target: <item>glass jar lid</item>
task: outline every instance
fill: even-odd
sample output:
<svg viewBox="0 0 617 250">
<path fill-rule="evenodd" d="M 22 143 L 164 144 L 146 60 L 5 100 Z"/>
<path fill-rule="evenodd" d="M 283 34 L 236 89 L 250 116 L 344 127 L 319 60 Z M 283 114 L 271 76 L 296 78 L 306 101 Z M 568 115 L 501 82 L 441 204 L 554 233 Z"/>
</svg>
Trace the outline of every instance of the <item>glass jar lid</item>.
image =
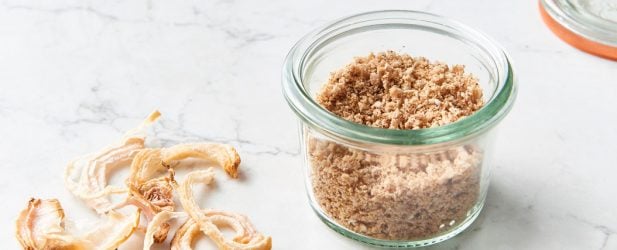
<svg viewBox="0 0 617 250">
<path fill-rule="evenodd" d="M 617 60 L 617 0 L 540 0 L 540 11 L 545 22 L 552 31 L 563 40 L 571 45 L 589 53 L 615 60 Z"/>
</svg>

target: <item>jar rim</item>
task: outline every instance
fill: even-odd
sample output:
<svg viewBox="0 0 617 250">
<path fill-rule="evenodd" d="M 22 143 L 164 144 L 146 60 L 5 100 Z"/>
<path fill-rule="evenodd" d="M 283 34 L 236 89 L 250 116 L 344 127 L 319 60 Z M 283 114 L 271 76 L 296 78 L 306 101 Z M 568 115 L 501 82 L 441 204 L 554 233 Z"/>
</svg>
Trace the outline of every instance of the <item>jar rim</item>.
<svg viewBox="0 0 617 250">
<path fill-rule="evenodd" d="M 427 145 L 460 140 L 484 131 L 490 128 L 503 118 L 510 111 L 516 95 L 516 86 L 512 66 L 505 51 L 498 46 L 491 38 L 456 21 L 430 13 L 406 10 L 382 10 L 357 14 L 331 22 L 307 34 L 294 45 L 284 61 L 282 82 L 284 95 L 289 105 L 299 118 L 309 125 L 327 135 L 354 142 L 355 141 L 396 145 Z M 332 37 L 344 33 L 346 27 L 376 20 L 386 20 L 391 24 L 396 24 L 396 20 L 421 21 L 433 24 L 438 24 L 444 28 L 452 29 L 462 33 L 467 40 L 474 42 L 488 54 L 494 62 L 494 66 L 497 72 L 496 89 L 492 96 L 483 107 L 471 115 L 450 124 L 438 127 L 410 130 L 398 130 L 372 127 L 346 120 L 330 112 L 317 103 L 310 95 L 302 83 L 302 71 L 308 51 L 317 47 L 324 38 Z"/>
<path fill-rule="evenodd" d="M 588 53 L 596 55 L 608 59 L 617 60 L 617 20 L 611 20 L 600 15 L 604 9 L 600 6 L 596 6 L 588 2 L 590 6 L 582 6 L 580 2 L 572 2 L 572 0 L 539 0 L 539 7 L 540 14 L 544 22 L 554 34 L 564 41 L 575 47 Z M 593 7 L 598 9 L 593 10 L 587 9 Z M 609 6 L 603 6 L 605 9 Z"/>
<path fill-rule="evenodd" d="M 540 6 L 542 10 L 546 11 L 548 15 L 562 26 L 577 35 L 591 41 L 611 47 L 616 48 L 617 46 L 617 27 L 614 21 L 602 18 L 596 14 L 587 9 L 577 5 L 569 0 L 540 0 Z"/>
</svg>

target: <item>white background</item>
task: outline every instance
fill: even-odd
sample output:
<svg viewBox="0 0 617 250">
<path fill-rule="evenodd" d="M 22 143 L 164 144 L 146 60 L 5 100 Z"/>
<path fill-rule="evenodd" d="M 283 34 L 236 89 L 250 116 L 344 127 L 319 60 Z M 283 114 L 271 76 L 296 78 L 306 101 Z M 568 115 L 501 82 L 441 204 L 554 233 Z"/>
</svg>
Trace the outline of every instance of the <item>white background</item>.
<svg viewBox="0 0 617 250">
<path fill-rule="evenodd" d="M 63 188 L 62 173 L 67 162 L 78 155 L 94 151 L 115 140 L 154 109 L 161 109 L 164 119 L 154 128 L 158 138 L 175 141 L 211 140 L 236 145 L 243 159 L 241 181 L 233 181 L 219 173 L 214 191 L 201 199 L 202 205 L 248 214 L 259 231 L 272 236 L 275 249 L 369 249 L 332 232 L 314 216 L 307 203 L 302 178 L 295 118 L 282 98 L 280 86 L 281 66 L 288 49 L 304 34 L 329 20 L 364 11 L 382 9 L 403 9 L 424 10 L 451 17 L 487 33 L 504 46 L 513 58 L 519 83 L 519 94 L 514 109 L 501 124 L 491 187 L 485 209 L 475 224 L 460 236 L 438 245 L 433 249 L 617 249 L 617 63 L 585 54 L 563 43 L 546 28 L 540 19 L 535 1 L 447 1 L 443 0 L 401 1 L 295 1 L 285 0 L 251 1 L 230 0 L 224 1 L 87 1 L 77 0 L 29 1 L 5 0 L 0 5 L 0 243 L 3 249 L 18 249 L 13 233 L 14 219 L 30 197 L 59 198 L 70 220 L 94 219 L 93 215 Z"/>
</svg>

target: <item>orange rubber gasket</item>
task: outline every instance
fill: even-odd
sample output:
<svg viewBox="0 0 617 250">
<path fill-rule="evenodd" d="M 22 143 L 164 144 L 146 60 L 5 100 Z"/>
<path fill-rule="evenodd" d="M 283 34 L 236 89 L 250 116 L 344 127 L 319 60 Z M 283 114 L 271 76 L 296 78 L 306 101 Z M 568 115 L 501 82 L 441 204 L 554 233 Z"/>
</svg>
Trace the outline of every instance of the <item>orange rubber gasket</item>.
<svg viewBox="0 0 617 250">
<path fill-rule="evenodd" d="M 617 60 L 617 47 L 610 46 L 593 41 L 574 33 L 562 25 L 558 22 L 552 17 L 547 12 L 544 8 L 541 2 L 539 2 L 539 7 L 542 18 L 545 23 L 553 33 L 557 35 L 561 39 L 572 46 L 588 53 L 609 59 L 613 60 Z"/>
</svg>

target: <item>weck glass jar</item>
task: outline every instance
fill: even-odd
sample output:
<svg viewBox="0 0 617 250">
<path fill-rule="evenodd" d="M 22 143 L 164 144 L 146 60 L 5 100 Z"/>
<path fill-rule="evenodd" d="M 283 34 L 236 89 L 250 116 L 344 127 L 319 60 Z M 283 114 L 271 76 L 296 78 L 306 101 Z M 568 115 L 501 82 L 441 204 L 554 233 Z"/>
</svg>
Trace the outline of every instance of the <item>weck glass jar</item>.
<svg viewBox="0 0 617 250">
<path fill-rule="evenodd" d="M 411 11 L 377 11 L 352 16 L 333 22 L 303 37 L 291 50 L 286 59 L 283 70 L 283 91 L 289 105 L 300 119 L 300 137 L 306 173 L 306 185 L 310 204 L 316 213 L 328 226 L 347 237 L 374 245 L 390 247 L 413 247 L 430 245 L 450 238 L 467 228 L 478 215 L 484 203 L 489 183 L 490 169 L 493 163 L 493 144 L 495 127 L 511 109 L 516 93 L 514 74 L 507 55 L 492 39 L 464 25 L 446 18 L 427 13 Z M 315 97 L 332 72 L 344 66 L 355 57 L 388 50 L 464 66 L 466 71 L 476 76 L 484 93 L 485 105 L 473 114 L 456 122 L 439 127 L 414 130 L 394 130 L 370 127 L 345 120 L 326 110 L 316 102 Z"/>
</svg>

